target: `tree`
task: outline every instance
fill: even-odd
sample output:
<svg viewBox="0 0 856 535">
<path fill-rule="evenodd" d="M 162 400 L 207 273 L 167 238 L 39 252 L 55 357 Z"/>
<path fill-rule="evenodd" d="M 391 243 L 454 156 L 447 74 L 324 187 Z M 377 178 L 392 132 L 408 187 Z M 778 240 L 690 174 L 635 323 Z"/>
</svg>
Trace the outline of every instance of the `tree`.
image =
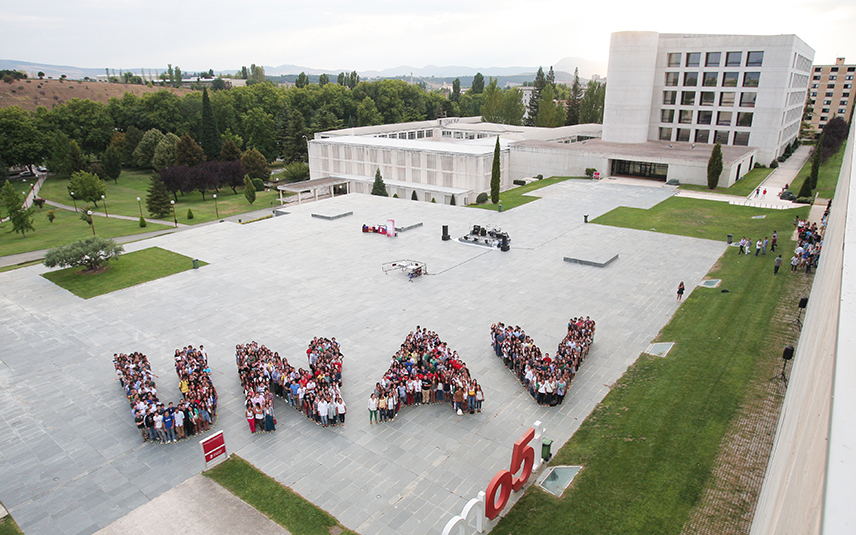
<svg viewBox="0 0 856 535">
<path fill-rule="evenodd" d="M 18 106 L 12 106 L 5 108 L 0 108 L 0 160 L 4 161 L 7 166 L 29 166 L 35 163 L 43 161 L 49 150 L 47 137 L 40 130 L 36 122 L 31 115 Z"/>
<path fill-rule="evenodd" d="M 268 159 L 275 159 L 277 154 L 276 141 L 276 132 L 274 118 L 260 107 L 254 107 L 242 116 L 242 125 L 247 148 L 254 148 L 261 152 Z"/>
<path fill-rule="evenodd" d="M 549 70 L 545 78 L 546 84 L 552 87 L 555 94 L 556 85 L 555 84 L 555 76 L 554 71 L 552 66 L 550 66 Z"/>
<path fill-rule="evenodd" d="M 372 97 L 366 96 L 360 103 L 357 108 L 357 122 L 358 126 L 368 126 L 382 124 L 384 121 L 383 117 L 379 112 Z"/>
<path fill-rule="evenodd" d="M 133 125 L 127 128 L 125 132 L 125 142 L 122 151 L 122 162 L 129 164 L 134 164 L 134 152 L 143 137 L 143 132 Z"/>
<path fill-rule="evenodd" d="M 547 84 L 546 77 L 540 65 L 533 83 L 533 88 L 528 105 L 528 113 L 524 123 L 528 126 L 534 126 L 539 104 L 540 104 L 541 96 L 543 90 Z"/>
<path fill-rule="evenodd" d="M 322 73 L 319 77 L 319 85 L 323 87 L 325 85 L 330 82 L 329 81 L 329 76 L 326 74 Z"/>
<path fill-rule="evenodd" d="M 150 215 L 156 218 L 164 218 L 169 216 L 171 208 L 169 192 L 160 177 L 154 175 L 151 179 L 146 198 L 146 208 Z"/>
<path fill-rule="evenodd" d="M 388 194 L 379 167 L 376 171 L 375 177 L 371 194 L 373 195 L 380 196 L 388 197 Z"/>
<path fill-rule="evenodd" d="M 119 257 L 124 251 L 123 247 L 112 240 L 93 236 L 80 241 L 50 249 L 45 256 L 44 265 L 49 268 L 56 267 L 68 267 L 85 266 L 88 272 L 97 271 L 111 260 Z"/>
<path fill-rule="evenodd" d="M 205 162 L 189 169 L 188 184 L 186 185 L 187 189 L 193 189 L 201 193 L 203 202 L 205 199 L 205 193 L 210 190 L 215 190 L 219 188 L 219 162 L 212 161 L 210 162 Z"/>
<path fill-rule="evenodd" d="M 210 87 L 212 92 L 221 90 L 225 90 L 227 87 L 226 83 L 220 76 L 211 81 Z"/>
<path fill-rule="evenodd" d="M 220 161 L 225 162 L 237 161 L 241 159 L 242 154 L 240 150 L 235 143 L 231 140 L 226 140 L 223 144 L 220 155 Z"/>
<path fill-rule="evenodd" d="M 517 88 L 512 88 L 504 92 L 503 98 L 502 121 L 504 124 L 515 125 L 522 125 L 526 109 L 523 103 L 521 91 Z"/>
<path fill-rule="evenodd" d="M 133 157 L 135 164 L 139 167 L 150 168 L 152 165 L 152 160 L 157 146 L 165 135 L 158 130 L 153 128 L 145 132 L 136 148 L 134 150 Z"/>
<path fill-rule="evenodd" d="M 453 82 L 451 95 L 450 96 L 450 100 L 457 103 L 460 99 L 461 93 L 461 85 L 460 78 L 456 78 Z"/>
<path fill-rule="evenodd" d="M 503 114 L 504 100 L 503 93 L 497 88 L 497 78 L 490 77 L 489 83 L 483 94 L 484 97 L 481 109 L 481 114 L 483 121 L 493 123 L 503 123 Z"/>
<path fill-rule="evenodd" d="M 202 104 L 202 121 L 200 138 L 202 148 L 208 161 L 216 160 L 219 156 L 221 148 L 220 134 L 213 113 L 207 89 L 203 89 Z"/>
<path fill-rule="evenodd" d="M 189 134 L 185 133 L 181 137 L 177 139 L 175 146 L 175 161 L 174 165 L 184 165 L 190 167 L 197 165 L 205 161 L 206 155 L 203 149 L 191 138 Z"/>
<path fill-rule="evenodd" d="M 233 193 L 237 193 L 236 188 L 243 184 L 243 178 L 246 173 L 240 160 L 228 161 L 221 161 L 218 170 L 219 184 L 227 186 L 232 189 Z"/>
<path fill-rule="evenodd" d="M 812 154 L 812 162 L 810 174 L 809 176 L 810 180 L 811 189 L 815 189 L 817 186 L 818 176 L 822 158 L 822 152 L 821 148 L 824 140 L 824 135 L 821 135 L 821 138 Z"/>
<path fill-rule="evenodd" d="M 295 87 L 299 88 L 303 88 L 307 86 L 309 82 L 308 83 L 308 78 L 305 72 L 301 72 L 298 76 L 295 82 Z"/>
<path fill-rule="evenodd" d="M 412 191 L 411 200 L 416 201 L 418 201 L 418 197 L 416 191 L 414 190 Z"/>
<path fill-rule="evenodd" d="M 245 175 L 243 182 L 244 184 L 244 194 L 249 204 L 253 204 L 256 199 L 256 192 L 251 179 L 249 175 Z"/>
<path fill-rule="evenodd" d="M 308 164 L 301 162 L 292 162 L 283 168 L 282 176 L 285 182 L 296 182 L 309 180 L 310 176 L 310 170 Z"/>
<path fill-rule="evenodd" d="M 87 166 L 87 162 L 83 155 L 78 143 L 73 139 L 69 141 L 68 160 L 68 171 L 71 173 L 79 172 L 85 170 Z"/>
<path fill-rule="evenodd" d="M 48 142 L 48 157 L 46 161 L 47 168 L 53 173 L 59 175 L 66 175 L 70 173 L 70 153 L 71 147 L 69 137 L 63 132 L 58 130 L 53 132 Z"/>
<path fill-rule="evenodd" d="M 491 191 L 490 195 L 492 204 L 496 204 L 499 202 L 501 178 L 500 144 L 499 137 L 497 137 L 492 166 L 490 187 Z"/>
<path fill-rule="evenodd" d="M 485 86 L 485 82 L 483 74 L 479 72 L 474 76 L 470 91 L 474 94 L 480 94 L 484 92 Z"/>
<path fill-rule="evenodd" d="M 39 71 L 37 74 L 38 78 L 43 81 L 45 74 L 43 71 Z"/>
<path fill-rule="evenodd" d="M 555 102 L 553 88 L 551 85 L 547 85 L 542 93 L 542 97 L 539 103 L 538 112 L 535 118 L 535 126 L 552 128 L 564 125 L 566 115 L 563 106 L 559 103 Z"/>
<path fill-rule="evenodd" d="M 721 144 L 717 143 L 712 150 L 711 156 L 710 156 L 707 168 L 707 178 L 708 188 L 712 190 L 718 186 L 719 181 L 723 168 L 723 159 L 722 155 Z"/>
<path fill-rule="evenodd" d="M 165 168 L 176 164 L 177 156 L 177 144 L 180 140 L 174 133 L 167 133 L 160 141 L 156 147 L 152 160 L 152 168 L 158 171 Z"/>
<path fill-rule="evenodd" d="M 111 144 L 102 156 L 102 163 L 106 176 L 111 179 L 117 184 L 122 170 L 122 157 L 121 150 L 115 145 Z"/>
<path fill-rule="evenodd" d="M 166 190 L 173 195 L 173 199 L 177 202 L 177 193 L 187 191 L 194 189 L 189 170 L 190 168 L 185 165 L 175 165 L 161 169 L 158 175 Z"/>
<path fill-rule="evenodd" d="M 811 180 L 811 176 L 806 176 L 804 180 L 798 193 L 798 198 L 806 198 L 811 197 L 812 193 Z"/>
<path fill-rule="evenodd" d="M 247 150 L 242 157 L 241 162 L 249 178 L 258 178 L 264 180 L 268 180 L 270 176 L 271 171 L 267 161 L 264 156 L 257 150 L 253 148 Z"/>
<path fill-rule="evenodd" d="M 23 207 L 24 201 L 11 182 L 7 180 L 4 183 L 0 197 L 2 197 L 3 205 L 5 211 L 13 225 L 13 230 L 17 233 L 21 233 L 23 237 L 26 237 L 26 232 L 35 230 L 32 224 L 33 220 L 32 208 Z"/>
<path fill-rule="evenodd" d="M 67 188 L 70 196 L 73 192 L 73 198 L 96 204 L 106 192 L 105 183 L 94 174 L 83 171 L 78 171 L 71 175 Z"/>
<path fill-rule="evenodd" d="M 294 110 L 289 113 L 289 118 L 285 132 L 282 158 L 287 162 L 304 161 L 308 160 L 308 153 L 306 137 L 307 132 L 304 121 L 304 116 L 298 110 Z"/>
<path fill-rule="evenodd" d="M 583 93 L 579 78 L 578 68 L 575 68 L 574 75 L 574 80 L 570 90 L 570 95 L 568 101 L 566 120 L 565 125 L 576 125 L 580 123 L 580 107 Z"/>
<path fill-rule="evenodd" d="M 590 80 L 580 103 L 580 123 L 586 124 L 589 123 L 597 123 L 599 124 L 603 122 L 603 112 L 605 93 L 605 85 L 595 80 Z"/>
</svg>

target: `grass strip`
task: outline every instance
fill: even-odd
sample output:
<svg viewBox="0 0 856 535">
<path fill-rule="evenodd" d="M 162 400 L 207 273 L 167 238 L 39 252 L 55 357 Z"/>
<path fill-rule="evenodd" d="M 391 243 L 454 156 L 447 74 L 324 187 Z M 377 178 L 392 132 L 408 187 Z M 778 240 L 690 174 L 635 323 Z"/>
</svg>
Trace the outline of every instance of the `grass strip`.
<svg viewBox="0 0 856 535">
<path fill-rule="evenodd" d="M 829 157 L 827 161 L 822 164 L 818 172 L 818 177 L 817 188 L 812 192 L 820 198 L 827 199 L 833 199 L 839 176 L 847 141 L 845 141 L 836 153 Z M 790 190 L 797 194 L 806 177 L 810 175 L 812 162 L 812 158 L 809 158 L 803 166 L 790 186 Z"/>
<path fill-rule="evenodd" d="M 718 187 L 712 190 L 705 186 L 686 184 L 681 184 L 680 189 L 685 190 L 708 192 L 744 197 L 752 193 L 773 171 L 773 169 L 767 168 L 756 168 L 751 170 L 741 179 L 736 182 L 731 186 L 727 188 Z"/>
<path fill-rule="evenodd" d="M 106 271 L 93 274 L 82 272 L 82 267 L 73 267 L 41 274 L 44 278 L 82 298 L 87 299 L 161 278 L 192 269 L 192 258 L 157 247 L 152 247 L 135 252 L 123 254 L 116 260 L 111 260 Z M 200 266 L 208 263 L 199 261 Z"/>
<path fill-rule="evenodd" d="M 500 200 L 499 204 L 502 204 L 503 210 L 506 211 L 530 202 L 540 199 L 540 197 L 527 194 L 538 189 L 571 179 L 581 179 L 590 180 L 586 177 L 551 177 L 546 179 L 536 180 L 525 185 L 510 189 L 500 193 Z M 489 210 L 498 211 L 498 205 L 488 202 L 484 204 L 471 203 L 467 206 Z"/>
<path fill-rule="evenodd" d="M 10 514 L 4 517 L 5 518 L 0 519 L 0 535 L 23 535 L 23 531 L 19 527 Z"/>
<path fill-rule="evenodd" d="M 295 535 L 329 535 L 337 529 L 346 534 L 356 534 L 340 524 L 334 517 L 268 476 L 237 455 L 232 454 L 230 459 L 203 474 L 216 482 Z"/>
</svg>

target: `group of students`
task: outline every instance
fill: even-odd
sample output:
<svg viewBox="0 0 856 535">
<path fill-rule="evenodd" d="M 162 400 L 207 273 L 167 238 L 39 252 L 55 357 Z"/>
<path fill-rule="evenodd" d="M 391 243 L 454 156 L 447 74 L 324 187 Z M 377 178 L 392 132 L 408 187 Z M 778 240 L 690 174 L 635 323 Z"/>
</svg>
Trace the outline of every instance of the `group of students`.
<svg viewBox="0 0 856 535">
<path fill-rule="evenodd" d="M 507 326 L 500 322 L 491 325 L 491 342 L 496 356 L 503 360 L 504 365 L 517 376 L 517 378 L 539 405 L 554 406 L 562 403 L 573 379 L 587 356 L 594 338 L 595 322 L 589 317 L 580 317 L 569 320 L 567 334 L 559 344 L 553 356 L 541 350 L 519 326 Z"/>
<path fill-rule="evenodd" d="M 307 349 L 308 369 L 293 367 L 277 353 L 256 342 L 236 345 L 236 362 L 240 379 L 244 389 L 246 415 L 251 432 L 275 432 L 276 421 L 273 400 L 275 396 L 285 399 L 293 408 L 323 427 L 344 425 L 347 408 L 341 394 L 342 368 L 342 356 L 339 345 L 334 339 L 314 338 Z"/>
<path fill-rule="evenodd" d="M 762 239 L 759 238 L 755 243 L 755 256 L 766 255 L 769 247 L 770 252 L 775 252 L 777 246 L 778 236 L 777 231 L 774 231 L 771 240 L 767 235 Z M 751 239 L 747 239 L 746 237 L 742 237 L 738 244 L 739 247 L 738 254 L 742 254 L 751 255 L 753 243 Z"/>
<path fill-rule="evenodd" d="M 176 407 L 172 401 L 165 406 L 158 398 L 154 374 L 147 356 L 137 352 L 114 354 L 113 361 L 118 379 L 129 401 L 136 426 L 144 442 L 172 443 L 208 430 L 216 417 L 217 395 L 212 382 L 202 346 L 198 351 L 189 346 L 181 350 L 176 350 L 176 369 L 183 398 Z"/>
<path fill-rule="evenodd" d="M 451 351 L 435 332 L 417 326 L 416 331 L 411 331 L 392 358 L 390 366 L 369 397 L 368 406 L 370 424 L 391 421 L 404 406 L 446 402 L 459 414 L 481 412 L 484 396 L 483 390 L 455 351 Z"/>
<path fill-rule="evenodd" d="M 810 223 L 797 217 L 794 222 L 795 229 L 798 237 L 798 243 L 794 253 L 790 260 L 792 272 L 796 272 L 803 268 L 807 274 L 818 265 L 823 243 L 823 237 L 825 226 L 825 222 L 828 215 L 830 206 L 828 205 L 823 217 L 821 227 L 818 227 L 817 223 Z"/>
</svg>

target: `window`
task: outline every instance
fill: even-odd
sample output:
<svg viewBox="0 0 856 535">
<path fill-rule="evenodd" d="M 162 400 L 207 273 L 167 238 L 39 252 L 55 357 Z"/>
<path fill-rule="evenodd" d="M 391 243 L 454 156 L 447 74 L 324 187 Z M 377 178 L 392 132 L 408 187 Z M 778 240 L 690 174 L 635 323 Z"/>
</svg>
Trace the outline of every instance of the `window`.
<svg viewBox="0 0 856 535">
<path fill-rule="evenodd" d="M 839 106 L 846 107 L 848 103 L 847 100 L 842 100 L 839 102 Z"/>
<path fill-rule="evenodd" d="M 425 132 L 425 136 L 426 138 L 433 137 L 433 130 L 426 130 Z"/>
<path fill-rule="evenodd" d="M 729 131 L 722 131 L 716 130 L 714 137 L 714 143 L 720 143 L 724 145 L 728 144 L 729 135 Z"/>
<path fill-rule="evenodd" d="M 737 114 L 737 126 L 744 127 L 752 127 L 753 113 L 751 112 L 741 112 Z"/>
<path fill-rule="evenodd" d="M 825 122 L 827 121 L 827 117 L 825 116 L 821 116 L 820 119 L 821 122 Z"/>
<path fill-rule="evenodd" d="M 681 61 L 681 53 L 669 53 L 668 56 L 668 67 L 680 67 Z"/>
<path fill-rule="evenodd" d="M 715 103 L 715 92 L 701 92 L 700 105 L 705 106 L 713 106 Z"/>
<path fill-rule="evenodd" d="M 693 120 L 693 110 L 680 110 L 679 122 L 683 124 L 692 124 Z"/>
<path fill-rule="evenodd" d="M 676 102 L 676 97 L 677 91 L 663 91 L 663 105 L 674 105 Z"/>
<path fill-rule="evenodd" d="M 856 71 L 856 67 L 848 67 L 847 70 L 847 72 L 852 72 Z"/>
<path fill-rule="evenodd" d="M 838 113 L 839 114 L 841 115 L 846 114 L 846 108 L 839 108 Z"/>
<path fill-rule="evenodd" d="M 747 57 L 746 66 L 762 66 L 764 54 L 764 52 L 760 51 L 754 51 L 756 52 L 749 51 Z"/>
<path fill-rule="evenodd" d="M 681 91 L 681 105 L 690 106 L 695 104 L 695 91 Z"/>
<path fill-rule="evenodd" d="M 724 92 L 720 94 L 720 106 L 734 106 L 736 93 L 732 92 Z"/>
<path fill-rule="evenodd" d="M 701 53 L 687 53 L 686 67 L 698 67 L 700 64 Z"/>
<path fill-rule="evenodd" d="M 819 81 L 821 78 L 821 76 L 819 75 L 814 75 L 812 79 L 816 81 Z"/>
<path fill-rule="evenodd" d="M 853 79 L 853 75 L 846 75 L 845 78 L 846 81 L 852 81 Z"/>
<path fill-rule="evenodd" d="M 837 67 L 831 67 L 830 71 L 833 72 L 838 72 L 839 70 L 839 68 Z"/>
<path fill-rule="evenodd" d="M 742 92 L 740 99 L 740 107 L 754 107 L 756 101 L 757 93 L 753 92 Z"/>
<path fill-rule="evenodd" d="M 703 75 L 703 86 L 712 87 L 716 87 L 718 80 L 718 73 L 714 72 L 705 72 Z"/>
<path fill-rule="evenodd" d="M 817 97 L 817 92 L 812 92 L 811 95 L 812 98 Z"/>
<path fill-rule="evenodd" d="M 738 83 L 738 72 L 725 72 L 723 76 L 723 84 L 722 82 L 723 87 L 737 87 Z"/>
<path fill-rule="evenodd" d="M 758 87 L 759 83 L 760 76 L 760 72 L 746 72 L 744 74 L 743 87 Z"/>
<path fill-rule="evenodd" d="M 831 108 L 822 108 L 821 112 L 824 113 L 829 113 L 830 109 Z"/>
<path fill-rule="evenodd" d="M 811 87 L 812 89 L 816 89 L 818 88 L 818 84 L 814 83 L 816 84 L 812 84 Z"/>
<path fill-rule="evenodd" d="M 424 137 L 424 131 L 422 130 L 418 130 L 416 134 L 417 134 L 417 139 L 423 139 Z"/>
<path fill-rule="evenodd" d="M 698 73 L 694 72 L 685 72 L 684 75 L 684 86 L 689 86 L 693 87 L 698 85 Z"/>
<path fill-rule="evenodd" d="M 710 52 L 706 54 L 706 59 L 705 66 L 710 67 L 716 67 L 720 66 L 721 58 L 721 52 Z"/>
<path fill-rule="evenodd" d="M 732 112 L 719 111 L 716 124 L 720 126 L 730 126 L 732 121 L 732 117 L 733 113 Z"/>
<path fill-rule="evenodd" d="M 661 127 L 660 129 L 659 127 L 659 139 L 662 140 L 667 141 L 671 141 L 672 132 L 672 128 L 665 128 Z"/>
<path fill-rule="evenodd" d="M 712 121 L 712 111 L 706 111 L 700 110 L 698 113 L 698 119 L 697 123 L 703 125 L 710 125 Z"/>
<path fill-rule="evenodd" d="M 709 143 L 710 131 L 708 130 L 696 130 L 695 137 L 695 142 L 700 143 Z"/>
<path fill-rule="evenodd" d="M 677 86 L 679 78 L 679 73 L 675 72 L 666 72 L 665 75 L 665 86 Z"/>
<path fill-rule="evenodd" d="M 833 81 L 837 80 L 837 76 L 835 75 L 830 75 L 829 77 L 829 81 Z"/>
<path fill-rule="evenodd" d="M 684 128 L 677 129 L 677 134 L 676 141 L 681 142 L 689 142 L 690 138 L 690 129 Z"/>
<path fill-rule="evenodd" d="M 825 97 L 832 97 L 834 93 L 832 92 L 826 92 L 825 95 Z"/>
<path fill-rule="evenodd" d="M 661 112 L 661 122 L 666 123 L 672 123 L 674 120 L 674 114 L 675 110 L 669 109 L 662 109 Z"/>
<path fill-rule="evenodd" d="M 814 72 L 821 72 L 822 70 L 822 68 L 820 67 L 815 67 Z"/>
<path fill-rule="evenodd" d="M 726 61 L 725 66 L 741 66 L 742 52 L 728 52 L 726 55 Z"/>
<path fill-rule="evenodd" d="M 846 89 L 851 89 L 851 84 L 847 83 L 849 84 L 844 84 L 843 88 Z"/>
<path fill-rule="evenodd" d="M 744 146 L 749 146 L 749 138 L 750 132 L 735 132 L 734 136 L 733 145 Z"/>
<path fill-rule="evenodd" d="M 835 88 L 835 84 L 827 84 L 827 89 L 833 89 Z"/>
<path fill-rule="evenodd" d="M 407 133 L 407 138 L 410 139 L 415 139 L 416 137 L 416 133 L 415 131 L 411 131 Z"/>
<path fill-rule="evenodd" d="M 851 95 L 850 94 L 849 92 L 845 92 L 841 94 L 842 98 L 847 98 Z"/>
<path fill-rule="evenodd" d="M 823 105 L 831 105 L 832 100 L 824 100 L 823 103 Z"/>
</svg>

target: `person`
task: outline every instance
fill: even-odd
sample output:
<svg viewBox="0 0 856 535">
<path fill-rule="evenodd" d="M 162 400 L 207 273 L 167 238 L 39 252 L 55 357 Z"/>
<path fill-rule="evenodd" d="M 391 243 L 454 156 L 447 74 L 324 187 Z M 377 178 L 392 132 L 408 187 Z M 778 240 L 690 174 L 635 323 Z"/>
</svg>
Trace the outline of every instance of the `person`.
<svg viewBox="0 0 856 535">
<path fill-rule="evenodd" d="M 781 254 L 775 259 L 774 264 L 774 274 L 775 276 L 778 272 L 783 262 L 782 256 Z"/>
<path fill-rule="evenodd" d="M 765 197 L 767 193 L 767 189 L 765 188 L 764 187 L 762 194 L 763 197 Z"/>
<path fill-rule="evenodd" d="M 380 422 L 386 422 L 388 414 L 387 413 L 387 396 L 384 392 L 381 396 L 378 401 L 378 408 L 380 416 Z"/>
<path fill-rule="evenodd" d="M 134 410 L 135 424 L 142 437 L 142 441 L 146 442 L 147 438 L 147 434 L 145 422 L 145 417 L 141 410 Z"/>
<path fill-rule="evenodd" d="M 769 241 L 767 237 L 765 236 L 763 243 L 762 251 L 761 255 L 766 255 L 766 251 L 769 244 Z"/>
<path fill-rule="evenodd" d="M 756 244 L 755 256 L 757 257 L 759 254 L 763 246 L 763 241 L 759 238 Z"/>
<path fill-rule="evenodd" d="M 250 401 L 251 400 L 247 400 L 246 416 L 249 426 L 251 433 L 256 433 L 255 422 L 255 414 Z"/>
<path fill-rule="evenodd" d="M 484 394 L 481 385 L 477 385 L 476 390 L 476 411 L 480 413 L 482 409 L 482 405 L 484 400 Z"/>
<path fill-rule="evenodd" d="M 684 281 L 680 281 L 677 291 L 677 302 L 680 302 L 685 291 Z"/>
<path fill-rule="evenodd" d="M 335 406 L 337 414 L 338 420 L 339 425 L 344 425 L 345 421 L 345 417 L 347 410 L 346 405 L 341 397 L 337 397 Z"/>
<path fill-rule="evenodd" d="M 264 410 L 264 428 L 265 432 L 271 432 L 275 431 L 275 421 L 272 402 L 268 401 L 265 405 Z"/>
<path fill-rule="evenodd" d="M 800 261 L 799 257 L 796 253 L 791 259 L 791 270 L 792 272 L 796 272 L 798 268 Z"/>
<path fill-rule="evenodd" d="M 376 394 L 372 393 L 368 402 L 368 408 L 369 414 L 370 424 L 378 423 L 378 400 Z"/>
<path fill-rule="evenodd" d="M 771 252 L 775 252 L 777 244 L 777 232 L 775 229 L 772 235 L 771 246 Z"/>
<path fill-rule="evenodd" d="M 759 196 L 760 192 L 760 188 L 758 188 L 755 191 L 755 193 L 754 197 L 757 198 Z"/>
</svg>

